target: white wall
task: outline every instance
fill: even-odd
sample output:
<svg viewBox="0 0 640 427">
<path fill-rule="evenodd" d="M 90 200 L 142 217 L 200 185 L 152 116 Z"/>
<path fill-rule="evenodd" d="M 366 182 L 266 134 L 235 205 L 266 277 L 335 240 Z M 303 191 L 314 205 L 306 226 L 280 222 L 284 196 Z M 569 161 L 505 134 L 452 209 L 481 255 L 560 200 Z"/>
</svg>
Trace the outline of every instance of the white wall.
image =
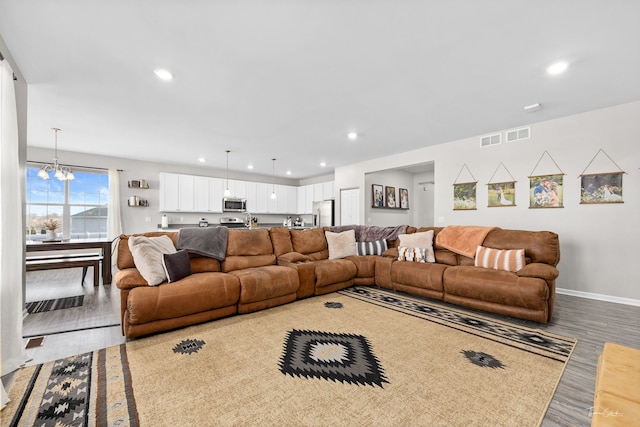
<svg viewBox="0 0 640 427">
<path fill-rule="evenodd" d="M 364 224 L 384 226 L 388 226 L 406 224 L 413 224 L 413 220 L 412 212 L 414 191 L 413 184 L 413 174 L 398 170 L 388 170 L 384 171 L 370 173 L 365 176 L 365 193 L 364 197 L 365 203 L 365 220 Z M 409 189 L 409 210 L 400 209 L 378 208 L 372 208 L 372 184 L 382 185 L 383 189 L 388 186 L 395 187 L 396 200 L 399 205 L 399 188 Z"/>
<path fill-rule="evenodd" d="M 436 226 L 454 225 L 493 225 L 509 229 L 548 230 L 559 234 L 561 246 L 560 274 L 556 286 L 578 293 L 603 295 L 614 301 L 640 304 L 640 289 L 635 268 L 637 256 L 637 242 L 640 235 L 640 170 L 640 139 L 640 101 L 531 125 L 531 139 L 484 148 L 480 147 L 478 136 L 337 168 L 335 172 L 335 189 L 361 187 L 361 206 L 366 207 L 365 196 L 370 191 L 364 179 L 367 173 L 431 161 L 435 161 L 435 210 Z M 624 204 L 580 205 L 580 176 L 599 149 L 603 149 L 625 172 L 623 183 Z M 564 173 L 564 208 L 548 209 L 529 209 L 528 194 L 529 176 L 546 149 Z M 516 180 L 516 207 L 504 208 L 487 208 L 487 183 L 501 161 Z M 477 211 L 453 211 L 453 184 L 464 163 L 478 180 Z M 540 175 L 554 172 L 551 162 L 543 161 L 534 174 Z M 365 223 L 366 209 L 362 209 L 361 223 Z M 617 167 L 610 165 L 611 170 L 602 172 L 615 172 Z"/>
</svg>

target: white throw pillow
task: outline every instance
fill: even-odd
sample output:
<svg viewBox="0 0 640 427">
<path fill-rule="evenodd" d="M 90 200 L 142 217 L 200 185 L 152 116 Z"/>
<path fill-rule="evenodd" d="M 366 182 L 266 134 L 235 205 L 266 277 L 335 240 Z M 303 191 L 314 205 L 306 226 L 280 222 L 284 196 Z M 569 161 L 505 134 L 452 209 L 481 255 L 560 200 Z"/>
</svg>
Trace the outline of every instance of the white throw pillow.
<svg viewBox="0 0 640 427">
<path fill-rule="evenodd" d="M 355 235 L 355 230 L 350 230 L 339 233 L 325 231 L 325 234 L 328 246 L 329 254 L 329 259 L 339 259 L 344 257 L 357 255 L 357 251 Z"/>
<path fill-rule="evenodd" d="M 176 249 L 171 239 L 167 236 L 152 237 L 138 236 L 131 236 L 128 240 L 128 244 L 136 267 L 142 276 L 150 286 L 155 286 L 165 281 L 167 277 L 163 265 L 163 254 L 168 254 L 175 253 Z"/>
<path fill-rule="evenodd" d="M 402 246 L 410 248 L 425 248 L 425 261 L 432 263 L 436 262 L 433 247 L 433 239 L 434 231 L 430 230 L 425 232 L 420 232 L 409 234 L 401 234 L 398 236 L 399 242 L 398 246 Z"/>
</svg>

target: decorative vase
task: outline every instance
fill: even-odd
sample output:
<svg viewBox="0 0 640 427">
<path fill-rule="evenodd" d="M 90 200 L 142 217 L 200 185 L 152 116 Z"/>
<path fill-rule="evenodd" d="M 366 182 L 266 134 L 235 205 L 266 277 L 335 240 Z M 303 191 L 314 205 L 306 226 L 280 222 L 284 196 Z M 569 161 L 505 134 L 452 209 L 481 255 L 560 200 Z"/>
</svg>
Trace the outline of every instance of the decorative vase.
<svg viewBox="0 0 640 427">
<path fill-rule="evenodd" d="M 48 240 L 55 240 L 56 238 L 56 231 L 54 230 L 48 230 L 47 234 L 48 236 Z"/>
</svg>

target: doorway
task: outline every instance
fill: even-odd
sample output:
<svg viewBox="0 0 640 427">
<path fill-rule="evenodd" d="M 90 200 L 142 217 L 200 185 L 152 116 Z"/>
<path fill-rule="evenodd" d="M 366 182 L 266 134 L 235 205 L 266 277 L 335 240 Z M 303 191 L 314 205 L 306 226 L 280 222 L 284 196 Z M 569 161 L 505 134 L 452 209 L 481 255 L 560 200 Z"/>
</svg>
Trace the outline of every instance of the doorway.
<svg viewBox="0 0 640 427">
<path fill-rule="evenodd" d="M 354 188 L 352 189 L 341 189 L 340 194 L 340 225 L 359 224 L 359 220 L 360 216 L 359 211 L 359 188 Z"/>
</svg>

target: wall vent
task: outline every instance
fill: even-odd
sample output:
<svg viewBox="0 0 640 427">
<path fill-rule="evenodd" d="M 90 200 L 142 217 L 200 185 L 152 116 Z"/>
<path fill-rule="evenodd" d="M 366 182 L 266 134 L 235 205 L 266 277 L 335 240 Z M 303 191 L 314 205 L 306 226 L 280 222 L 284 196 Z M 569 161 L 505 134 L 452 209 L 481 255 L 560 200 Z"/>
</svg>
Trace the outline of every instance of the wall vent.
<svg viewBox="0 0 640 427">
<path fill-rule="evenodd" d="M 512 130 L 506 132 L 506 142 L 513 142 L 525 139 L 530 139 L 531 129 L 530 127 L 526 127 L 524 128 L 523 128 Z"/>
<path fill-rule="evenodd" d="M 488 147 L 486 146 L 496 145 L 501 143 L 501 134 L 499 133 L 497 134 L 496 134 L 485 136 L 481 138 L 481 147 Z"/>
</svg>

